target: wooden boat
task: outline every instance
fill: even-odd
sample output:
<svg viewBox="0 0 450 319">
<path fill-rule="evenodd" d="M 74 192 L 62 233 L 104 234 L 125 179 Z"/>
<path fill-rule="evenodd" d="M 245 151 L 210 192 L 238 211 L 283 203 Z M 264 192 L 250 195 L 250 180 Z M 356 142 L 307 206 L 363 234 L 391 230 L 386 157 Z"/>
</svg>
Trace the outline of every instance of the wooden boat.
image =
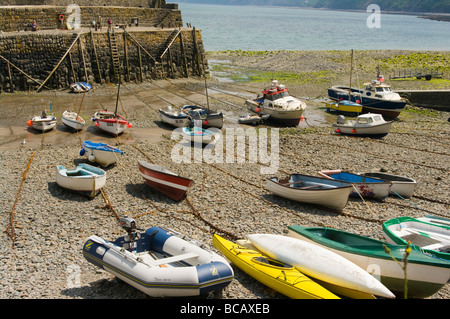
<svg viewBox="0 0 450 319">
<path fill-rule="evenodd" d="M 368 113 L 368 112 L 380 114 L 386 119 L 391 120 L 397 118 L 408 102 L 399 95 L 399 94 L 392 91 L 390 86 L 383 83 L 383 79 L 379 74 L 376 80 L 369 83 L 365 83 L 365 88 L 361 89 L 342 85 L 334 86 L 328 89 L 328 96 L 333 100 L 338 101 L 342 99 L 346 99 L 354 102 L 359 101 L 363 108 L 363 113 Z"/>
<path fill-rule="evenodd" d="M 331 124 L 335 132 L 343 135 L 347 135 L 363 137 L 367 137 L 380 138 L 386 136 L 389 132 L 393 124 L 393 121 L 386 122 L 380 114 L 375 114 L 369 113 L 360 115 L 354 120 L 349 120 L 347 121 L 343 115 L 339 115 L 337 119 L 337 123 Z"/>
<path fill-rule="evenodd" d="M 395 293 L 398 297 L 404 297 L 404 273 L 402 267 L 399 266 L 385 250 L 384 246 L 388 247 L 392 256 L 396 258 L 402 265 L 405 253 L 406 245 L 393 245 L 374 239 L 326 227 L 305 227 L 297 226 L 289 226 L 289 235 L 297 239 L 306 241 L 327 249 L 338 254 L 371 273 L 377 278 L 391 291 Z M 450 277 L 450 262 L 430 257 L 422 253 L 412 249 L 408 257 L 407 270 L 408 298 L 426 298 L 436 293 L 446 284 Z"/>
<path fill-rule="evenodd" d="M 176 201 L 183 199 L 187 191 L 193 184 L 192 180 L 178 175 L 158 165 L 148 163 L 144 161 L 138 161 L 138 166 L 140 175 L 145 179 L 146 184 L 150 186 L 156 190 Z"/>
<path fill-rule="evenodd" d="M 271 120 L 286 126 L 297 126 L 300 122 L 303 113 L 307 107 L 304 102 L 291 96 L 287 88 L 283 85 L 279 85 L 277 80 L 273 80 L 271 86 L 263 91 L 261 96 L 258 95 L 256 99 L 246 100 L 245 104 L 250 111 L 269 115 Z"/>
<path fill-rule="evenodd" d="M 340 299 L 339 297 L 324 288 L 292 266 L 268 257 L 256 250 L 229 241 L 215 234 L 213 237 L 213 243 L 214 247 L 223 253 L 225 257 L 246 273 L 263 284 L 292 299 Z"/>
<path fill-rule="evenodd" d="M 209 292 L 222 289 L 231 283 L 234 277 L 233 269 L 225 259 L 212 251 L 208 251 L 182 238 L 182 235 L 160 227 L 152 227 L 137 235 L 130 232 L 130 235 L 120 237 L 111 242 L 94 235 L 89 237 L 83 247 L 83 254 L 87 261 L 108 272 L 146 294 L 152 297 L 185 297 L 203 295 Z"/>
<path fill-rule="evenodd" d="M 289 179 L 279 179 L 276 177 L 272 177 L 267 180 L 267 188 L 276 195 L 290 199 L 295 201 L 319 205 L 338 210 L 343 209 L 347 204 L 349 196 L 353 189 L 352 185 L 350 183 L 338 181 L 330 179 L 300 174 L 291 174 Z"/>
<path fill-rule="evenodd" d="M 76 131 L 82 130 L 85 124 L 85 120 L 75 112 L 68 111 L 64 111 L 62 115 L 62 120 L 63 124 L 72 129 Z"/>
<path fill-rule="evenodd" d="M 173 126 L 178 127 L 184 127 L 188 125 L 190 121 L 190 119 L 186 113 L 173 111 L 171 106 L 168 106 L 164 109 L 159 109 L 159 116 L 162 121 Z"/>
<path fill-rule="evenodd" d="M 252 114 L 250 115 L 245 116 L 241 116 L 238 118 L 238 122 L 241 124 L 259 124 L 263 122 L 269 118 L 271 116 L 267 114 L 260 115 L 256 114 Z"/>
<path fill-rule="evenodd" d="M 43 111 L 41 115 L 42 116 L 36 116 L 27 122 L 27 126 L 30 126 L 37 130 L 42 132 L 46 132 L 53 129 L 56 125 L 57 122 L 55 117 L 52 114 L 51 116 L 47 115 L 45 111 Z"/>
<path fill-rule="evenodd" d="M 109 111 L 99 111 L 94 114 L 92 119 L 95 123 L 95 126 L 101 130 L 112 135 L 117 136 L 123 133 L 126 129 L 131 127 L 132 125 L 122 116 Z"/>
<path fill-rule="evenodd" d="M 92 87 L 91 84 L 84 82 L 78 82 L 70 84 L 70 88 L 73 92 L 78 93 L 85 92 L 89 91 Z"/>
<path fill-rule="evenodd" d="M 56 166 L 56 183 L 61 187 L 65 189 L 80 193 L 86 195 L 91 198 L 94 198 L 100 190 L 102 188 L 103 188 L 106 182 L 106 172 L 100 168 L 92 166 L 88 164 L 82 164 L 78 165 L 75 169 L 70 170 L 61 165 Z"/>
<path fill-rule="evenodd" d="M 347 100 L 340 100 L 338 101 L 331 101 L 326 103 L 326 107 L 328 111 L 333 111 L 339 114 L 350 116 L 356 116 L 362 113 L 363 106 L 361 104 Z"/>
<path fill-rule="evenodd" d="M 425 220 L 422 220 L 409 217 L 399 217 L 387 221 L 383 223 L 383 230 L 386 240 L 391 243 L 401 245 L 406 245 L 409 241 L 419 250 L 435 257 L 445 260 L 450 263 L 450 225 L 439 224 L 435 223 L 430 223 Z"/>
<path fill-rule="evenodd" d="M 208 144 L 213 142 L 217 139 L 220 138 L 220 134 L 217 134 L 211 130 L 205 129 L 196 126 L 192 127 L 188 126 L 187 127 L 183 127 L 182 130 L 183 136 L 185 140 L 196 143 Z"/>
<path fill-rule="evenodd" d="M 365 294 L 389 298 L 396 297 L 386 287 L 366 271 L 345 258 L 329 250 L 314 244 L 294 238 L 281 235 L 269 234 L 252 234 L 246 236 L 257 249 L 267 256 L 285 263 L 292 265 L 306 275 L 335 286 L 343 287 L 349 290 L 360 291 Z M 333 292 L 330 287 L 324 287 Z"/>
<path fill-rule="evenodd" d="M 195 105 L 184 105 L 182 108 L 182 112 L 189 116 L 190 119 L 194 121 L 199 121 L 202 123 L 202 127 L 209 128 L 214 127 L 220 129 L 223 127 L 223 113 L 219 112 L 213 111 L 208 108 L 203 107 Z"/>
<path fill-rule="evenodd" d="M 391 194 L 398 195 L 405 198 L 409 198 L 413 195 L 417 182 L 412 178 L 387 173 L 379 172 L 369 172 L 365 173 L 361 173 L 360 175 L 364 176 L 377 178 L 388 182 L 392 182 L 392 186 L 390 192 Z"/>
<path fill-rule="evenodd" d="M 97 163 L 104 167 L 106 167 L 117 162 L 120 156 L 122 156 L 124 152 L 110 145 L 103 143 L 97 143 L 89 141 L 83 141 L 82 146 L 80 153 L 81 156 L 86 155 L 89 161 Z"/>
<path fill-rule="evenodd" d="M 391 187 L 392 187 L 392 182 L 388 182 L 380 179 L 369 177 L 359 175 L 347 172 L 343 172 L 340 170 L 333 170 L 329 171 L 323 170 L 318 173 L 322 177 L 351 183 L 354 187 L 354 191 L 349 196 L 369 198 L 380 200 L 383 200 L 389 196 Z"/>
</svg>

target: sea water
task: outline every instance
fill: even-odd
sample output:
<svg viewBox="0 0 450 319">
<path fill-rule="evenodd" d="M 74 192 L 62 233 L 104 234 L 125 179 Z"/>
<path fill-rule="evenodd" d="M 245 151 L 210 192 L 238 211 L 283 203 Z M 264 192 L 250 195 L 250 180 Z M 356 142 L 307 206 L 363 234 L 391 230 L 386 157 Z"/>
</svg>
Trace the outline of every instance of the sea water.
<svg viewBox="0 0 450 319">
<path fill-rule="evenodd" d="M 373 12 L 353 12 L 320 10 L 286 7 L 254 6 L 233 6 L 184 3 L 180 2 L 178 7 L 181 11 L 184 25 L 188 23 L 202 31 L 203 42 L 206 51 L 237 50 L 371 50 L 391 49 L 412 50 L 450 50 L 450 22 L 436 21 L 420 18 L 414 15 L 389 14 Z"/>
</svg>

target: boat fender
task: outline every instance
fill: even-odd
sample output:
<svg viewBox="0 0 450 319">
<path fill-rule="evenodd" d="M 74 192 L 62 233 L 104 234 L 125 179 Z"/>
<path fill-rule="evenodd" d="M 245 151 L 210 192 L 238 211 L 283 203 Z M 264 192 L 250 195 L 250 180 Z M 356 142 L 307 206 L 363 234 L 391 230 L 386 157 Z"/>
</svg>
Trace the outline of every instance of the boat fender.
<svg viewBox="0 0 450 319">
<path fill-rule="evenodd" d="M 84 148 L 83 147 L 80 151 L 80 156 L 84 156 L 85 152 L 86 152 Z"/>
<path fill-rule="evenodd" d="M 95 160 L 95 156 L 91 154 L 91 155 L 88 156 L 88 160 L 92 162 Z"/>
<path fill-rule="evenodd" d="M 33 125 L 32 120 L 28 120 L 27 122 L 27 126 L 31 127 Z"/>
</svg>

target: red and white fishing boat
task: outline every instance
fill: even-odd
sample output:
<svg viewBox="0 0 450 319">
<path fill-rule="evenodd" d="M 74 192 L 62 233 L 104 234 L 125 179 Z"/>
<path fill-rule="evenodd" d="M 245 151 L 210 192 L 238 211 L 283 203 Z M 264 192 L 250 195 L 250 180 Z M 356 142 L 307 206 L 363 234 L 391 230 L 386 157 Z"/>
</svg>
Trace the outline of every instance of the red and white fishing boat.
<svg viewBox="0 0 450 319">
<path fill-rule="evenodd" d="M 262 92 L 262 96 L 258 96 L 256 99 L 246 100 L 245 104 L 249 110 L 259 114 L 265 114 L 270 116 L 268 119 L 274 121 L 286 126 L 297 126 L 301 121 L 303 112 L 304 112 L 307 106 L 304 102 L 291 96 L 287 88 L 283 85 L 279 85 L 277 80 L 273 80 L 271 86 Z"/>
<path fill-rule="evenodd" d="M 128 122 L 125 118 L 120 115 L 110 111 L 99 111 L 94 114 L 92 120 L 97 123 L 95 124 L 99 129 L 115 136 L 119 135 L 125 131 L 127 127 L 128 128 L 132 126 L 132 124 Z"/>
<path fill-rule="evenodd" d="M 145 180 L 146 184 L 176 201 L 182 200 L 190 186 L 194 185 L 192 180 L 178 175 L 160 166 L 155 164 L 151 164 L 144 161 L 138 161 L 139 172 Z"/>
<path fill-rule="evenodd" d="M 117 113 L 119 98 L 120 86 L 120 82 L 119 80 L 117 95 L 115 111 L 114 112 L 108 111 L 99 111 L 94 114 L 92 121 L 96 122 L 95 124 L 99 129 L 115 136 L 117 136 L 124 132 L 127 128 L 131 128 L 132 124 L 128 122 L 125 118 Z"/>
</svg>

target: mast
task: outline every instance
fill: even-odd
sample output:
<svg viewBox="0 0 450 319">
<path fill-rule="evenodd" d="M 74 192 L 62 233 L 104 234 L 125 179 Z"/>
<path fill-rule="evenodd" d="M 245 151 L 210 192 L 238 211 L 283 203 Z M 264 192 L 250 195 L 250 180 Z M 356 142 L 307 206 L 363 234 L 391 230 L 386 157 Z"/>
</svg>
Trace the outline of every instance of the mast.
<svg viewBox="0 0 450 319">
<path fill-rule="evenodd" d="M 349 94 L 349 101 L 351 101 L 351 90 L 352 80 L 353 64 L 353 48 L 351 51 L 351 60 L 350 77 Z"/>
</svg>

